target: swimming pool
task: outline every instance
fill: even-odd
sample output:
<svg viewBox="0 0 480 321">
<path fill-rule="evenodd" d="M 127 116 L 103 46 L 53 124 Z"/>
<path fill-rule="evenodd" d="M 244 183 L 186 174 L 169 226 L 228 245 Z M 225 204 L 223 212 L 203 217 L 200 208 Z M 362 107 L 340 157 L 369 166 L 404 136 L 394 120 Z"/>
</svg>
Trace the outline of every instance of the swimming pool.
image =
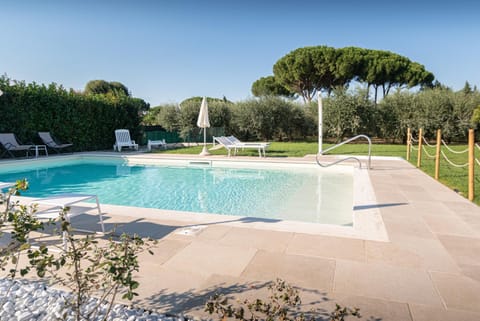
<svg viewBox="0 0 480 321">
<path fill-rule="evenodd" d="M 26 177 L 30 184 L 30 189 L 23 196 L 42 197 L 60 193 L 80 193 L 97 194 L 102 203 L 109 204 L 192 212 L 255 217 L 260 218 L 299 221 L 348 226 L 353 225 L 353 171 L 351 167 L 340 166 L 333 170 L 326 170 L 313 166 L 258 166 L 252 165 L 236 168 L 223 165 L 214 166 L 211 162 L 197 162 L 183 163 L 181 167 L 174 163 L 150 165 L 130 164 L 123 159 L 91 157 L 72 157 L 59 160 L 47 160 L 18 163 L 8 166 L 0 166 L 0 181 L 12 181 Z"/>
</svg>

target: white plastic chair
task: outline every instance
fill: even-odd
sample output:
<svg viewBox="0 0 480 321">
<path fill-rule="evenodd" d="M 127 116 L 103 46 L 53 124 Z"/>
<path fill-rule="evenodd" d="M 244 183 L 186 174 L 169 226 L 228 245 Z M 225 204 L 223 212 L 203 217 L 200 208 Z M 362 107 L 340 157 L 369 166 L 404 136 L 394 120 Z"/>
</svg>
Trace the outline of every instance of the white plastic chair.
<svg viewBox="0 0 480 321">
<path fill-rule="evenodd" d="M 115 132 L 116 142 L 113 146 L 114 151 L 116 150 L 120 153 L 123 147 L 133 148 L 138 151 L 138 144 L 135 143 L 135 140 L 131 140 L 129 130 L 127 129 L 116 129 Z"/>
</svg>

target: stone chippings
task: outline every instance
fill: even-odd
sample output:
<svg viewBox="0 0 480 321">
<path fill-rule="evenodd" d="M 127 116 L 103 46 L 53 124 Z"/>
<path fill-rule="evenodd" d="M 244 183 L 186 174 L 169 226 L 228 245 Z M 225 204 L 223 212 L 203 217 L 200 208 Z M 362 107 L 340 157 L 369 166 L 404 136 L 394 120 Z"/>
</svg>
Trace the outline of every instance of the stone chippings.
<svg viewBox="0 0 480 321">
<path fill-rule="evenodd" d="M 40 282 L 33 282 L 5 279 L 0 279 L 0 320 L 5 321 L 31 321 L 29 320 L 41 321 L 64 320 L 71 321 L 75 320 L 73 312 L 67 309 L 66 303 L 71 295 L 70 293 L 52 288 Z M 110 312 L 110 314 L 106 320 L 111 321 L 188 321 L 190 320 L 182 316 L 177 316 L 158 313 L 142 309 L 134 309 L 121 304 L 116 304 Z M 91 298 L 87 304 L 83 307 L 83 311 L 88 311 L 99 303 L 97 298 Z M 100 312 L 96 320 L 104 320 L 108 304 L 101 304 Z"/>
</svg>

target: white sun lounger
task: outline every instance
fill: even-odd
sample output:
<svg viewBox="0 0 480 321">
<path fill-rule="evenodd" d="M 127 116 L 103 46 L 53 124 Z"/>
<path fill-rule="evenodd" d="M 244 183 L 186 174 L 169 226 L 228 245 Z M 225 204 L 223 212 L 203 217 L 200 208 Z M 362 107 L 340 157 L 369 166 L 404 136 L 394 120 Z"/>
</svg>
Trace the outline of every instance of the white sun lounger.
<svg viewBox="0 0 480 321">
<path fill-rule="evenodd" d="M 59 217 L 61 211 L 68 207 L 69 209 L 66 214 L 65 218 L 69 223 L 72 218 L 92 209 L 96 208 L 98 212 L 102 233 L 105 233 L 103 217 L 97 195 L 89 194 L 59 194 L 48 197 L 37 199 L 30 202 L 30 204 L 37 204 L 44 208 L 34 214 L 38 219 L 55 219 Z M 95 198 L 96 203 L 95 207 L 78 206 L 78 203 L 87 201 Z M 63 245 L 65 251 L 67 248 L 67 233 L 63 231 Z M 97 233 L 95 231 L 87 230 L 82 230 L 76 229 L 78 231 Z"/>
<path fill-rule="evenodd" d="M 12 182 L 0 182 L 0 190 L 1 190 L 12 187 L 16 185 L 16 183 Z"/>
<path fill-rule="evenodd" d="M 129 130 L 127 129 L 116 129 L 115 132 L 116 142 L 113 146 L 114 151 L 116 150 L 120 153 L 123 147 L 133 148 L 138 151 L 138 144 L 135 143 L 135 140 L 131 140 Z"/>
<path fill-rule="evenodd" d="M 268 142 L 243 142 L 239 140 L 239 139 L 232 135 L 230 136 L 228 136 L 227 139 L 228 139 L 234 143 L 238 145 L 263 145 L 268 146 L 271 144 Z"/>
<path fill-rule="evenodd" d="M 226 148 L 228 152 L 228 156 L 232 155 L 231 154 L 231 150 L 235 151 L 233 152 L 235 156 L 238 150 L 238 149 L 242 149 L 249 148 L 257 149 L 259 154 L 259 157 L 266 156 L 266 149 L 268 145 L 260 143 L 243 143 L 239 144 L 235 143 L 226 137 L 222 136 L 218 137 L 213 137 L 214 141 L 216 141 L 222 145 Z"/>
</svg>

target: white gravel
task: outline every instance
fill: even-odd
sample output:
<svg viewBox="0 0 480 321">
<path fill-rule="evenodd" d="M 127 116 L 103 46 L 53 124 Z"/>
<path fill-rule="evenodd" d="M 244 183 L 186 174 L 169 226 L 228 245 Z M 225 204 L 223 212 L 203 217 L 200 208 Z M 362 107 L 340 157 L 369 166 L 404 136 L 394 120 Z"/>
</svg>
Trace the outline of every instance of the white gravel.
<svg viewBox="0 0 480 321">
<path fill-rule="evenodd" d="M 75 320 L 73 313 L 66 307 L 66 302 L 71 294 L 48 286 L 40 282 L 31 282 L 20 280 L 0 279 L 0 320 L 5 321 L 34 321 Z M 139 309 L 132 309 L 124 305 L 117 304 L 113 307 L 107 320 L 112 321 L 186 321 L 188 320 L 180 316 L 172 316 Z M 98 304 L 98 299 L 92 298 L 84 307 L 84 312 Z M 99 316 L 95 320 L 103 320 L 108 305 L 102 305 Z"/>
</svg>

